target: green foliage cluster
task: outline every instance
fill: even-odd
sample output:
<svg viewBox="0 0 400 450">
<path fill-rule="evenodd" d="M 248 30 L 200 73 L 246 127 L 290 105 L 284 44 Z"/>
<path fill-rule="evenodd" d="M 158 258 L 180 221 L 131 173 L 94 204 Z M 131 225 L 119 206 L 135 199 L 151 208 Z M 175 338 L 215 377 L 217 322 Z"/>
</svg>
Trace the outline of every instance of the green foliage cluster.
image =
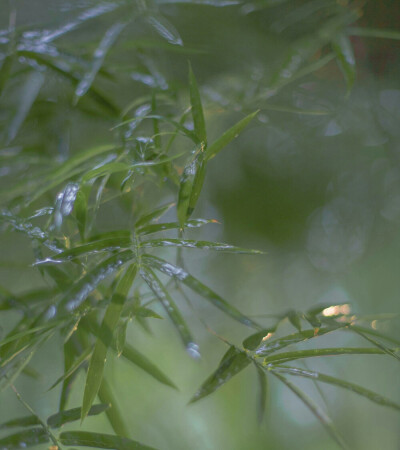
<svg viewBox="0 0 400 450">
<path fill-rule="evenodd" d="M 320 305 L 305 312 L 291 310 L 283 313 L 268 327 L 245 315 L 185 268 L 182 249 L 262 255 L 261 251 L 244 249 L 228 244 L 187 238 L 189 234 L 216 221 L 194 217 L 208 166 L 242 132 L 250 133 L 258 113 L 258 102 L 268 99 L 269 93 L 318 70 L 335 58 L 350 92 L 356 80 L 356 60 L 350 36 L 400 38 L 396 31 L 357 28 L 360 6 L 337 1 L 303 2 L 299 7 L 311 21 L 312 33 L 298 39 L 269 81 L 268 91 L 261 90 L 243 106 L 243 116 L 215 140 L 208 137 L 203 98 L 190 63 L 187 80 L 175 88 L 166 88 L 164 75 L 154 67 L 154 51 L 190 54 L 197 51 L 184 46 L 178 31 L 162 11 L 177 3 L 239 8 L 247 14 L 284 5 L 286 1 L 145 1 L 129 2 L 120 0 L 101 4 L 79 14 L 74 20 L 51 30 L 20 28 L 15 24 L 15 11 L 11 6 L 8 29 L 2 31 L 0 86 L 2 107 L 8 112 L 2 116 L 1 166 L 5 169 L 2 183 L 0 224 L 3 230 L 23 234 L 30 240 L 35 266 L 48 286 L 16 295 L 1 286 L 1 311 L 18 311 L 19 319 L 0 341 L 1 390 L 12 388 L 31 414 L 2 424 L 0 430 L 23 429 L 0 439 L 0 449 L 18 449 L 47 442 L 57 446 L 87 446 L 100 448 L 137 449 L 151 448 L 128 438 L 129 431 L 104 373 L 107 360 L 117 355 L 144 370 L 151 378 L 172 388 L 177 386 L 149 358 L 126 341 L 126 332 L 132 321 L 146 330 L 149 322 L 163 319 L 155 305 L 160 304 L 191 358 L 200 358 L 201 351 L 175 297 L 187 297 L 186 288 L 253 331 L 240 348 L 218 335 L 229 347 L 218 366 L 194 394 L 191 403 L 208 396 L 250 365 L 256 370 L 259 383 L 258 415 L 261 420 L 265 410 L 269 377 L 275 377 L 303 401 L 342 448 L 347 447 L 327 414 L 290 379 L 300 377 L 350 390 L 378 404 L 399 410 L 399 404 L 359 385 L 298 366 L 297 362 L 306 358 L 355 354 L 388 356 L 398 359 L 399 342 L 362 323 L 362 319 L 351 314 L 347 305 Z M 61 336 L 65 373 L 50 386 L 60 391 L 59 410 L 44 421 L 26 404 L 13 385 L 21 373 L 36 378 L 29 362 L 48 340 L 58 342 Z M 354 333 L 370 346 L 286 350 L 290 346 L 316 340 L 328 333 Z M 62 424 L 105 413 L 116 435 L 78 431 L 58 432 Z M 147 86 L 142 97 L 131 94 L 123 56 L 125 48 L 136 53 L 142 67 L 133 77 Z M 105 30 L 99 42 L 80 40 L 78 49 L 64 38 L 94 23 Z M 85 371 L 86 380 L 81 407 L 68 410 L 68 400 L 78 372 Z M 89 127 L 83 142 L 70 153 L 68 145 L 68 125 Z M 153 30 L 158 37 L 129 39 L 129 29 L 134 25 Z M 44 137 L 55 121 L 62 129 L 63 139 L 54 152 L 54 136 Z M 98 218 L 104 211 L 115 218 L 109 230 L 99 229 Z M 109 85 L 127 85 L 123 99 L 106 94 Z M 104 124 L 105 138 L 90 137 L 90 122 Z M 294 327 L 293 334 L 279 335 L 282 322 Z M 62 123 L 66 111 L 74 113 L 74 123 Z M 325 111 L 300 111 L 307 115 L 325 115 Z M 166 249 L 175 250 L 172 262 L 167 256 Z M 282 107 L 268 103 L 265 107 L 279 111 Z M 314 18 L 313 14 L 323 9 L 325 16 Z M 313 60 L 314 54 L 323 49 L 323 56 Z M 295 17 L 289 14 L 282 20 L 291 21 Z M 173 214 L 177 220 L 164 221 Z M 289 112 L 299 112 L 288 106 Z"/>
</svg>

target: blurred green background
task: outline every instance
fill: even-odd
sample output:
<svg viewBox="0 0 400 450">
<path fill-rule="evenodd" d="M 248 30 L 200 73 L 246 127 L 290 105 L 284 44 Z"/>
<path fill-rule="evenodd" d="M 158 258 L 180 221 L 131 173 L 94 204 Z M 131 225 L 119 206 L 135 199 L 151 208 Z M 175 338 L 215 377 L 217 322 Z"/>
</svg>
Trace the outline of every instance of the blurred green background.
<svg viewBox="0 0 400 450">
<path fill-rule="evenodd" d="M 279 314 L 291 308 L 303 311 L 321 302 L 349 302 L 355 314 L 399 313 L 400 270 L 400 71 L 399 40 L 354 36 L 352 40 L 357 64 L 357 79 L 350 93 L 335 59 L 315 71 L 271 88 L 287 54 L 308 39 L 315 42 L 322 36 L 319 32 L 331 17 L 344 15 L 354 3 L 329 0 L 295 1 L 251 1 L 221 8 L 199 2 L 154 2 L 160 12 L 177 30 L 188 52 L 147 46 L 138 39 L 161 40 L 149 25 L 138 21 L 123 33 L 104 64 L 116 78 L 98 77 L 97 85 L 121 107 L 148 93 L 151 87 L 187 106 L 187 63 L 190 59 L 202 93 L 208 132 L 213 139 L 245 114 L 260 108 L 258 118 L 210 164 L 196 216 L 216 219 L 221 223 L 203 229 L 192 236 L 267 251 L 265 256 L 216 255 L 183 251 L 189 269 L 242 311 L 252 316 Z M 326 450 L 338 448 L 303 404 L 281 385 L 271 380 L 266 418 L 258 426 L 255 407 L 258 394 L 256 374 L 249 368 L 207 399 L 188 407 L 189 398 L 216 366 L 226 346 L 204 329 L 196 314 L 182 302 L 181 306 L 200 343 L 203 357 L 199 362 L 189 359 L 167 320 L 152 324 L 152 336 L 133 323 L 129 329 L 129 340 L 143 350 L 178 384 L 179 393 L 156 383 L 138 369 L 114 358 L 106 368 L 133 438 L 164 450 L 251 450 L 272 449 Z M 85 117 L 71 105 L 70 87 L 55 75 L 49 75 L 41 103 L 36 105 L 36 117 L 25 124 L 17 144 L 41 146 L 44 155 L 68 156 L 84 146 L 111 141 L 113 122 L 101 116 Z M 329 413 L 351 447 L 358 450 L 400 449 L 400 416 L 394 411 L 375 405 L 346 391 L 323 386 Z M 379 356 L 346 356 L 335 359 L 311 361 L 308 367 L 351 380 L 400 402 L 398 362 Z M 11 12 L 15 10 L 17 25 L 28 31 L 57 30 L 99 3 L 92 1 L 2 1 L 0 5 L 0 29 L 7 29 Z M 3 233 L 0 238 L 1 254 L 0 283 L 16 294 L 44 284 L 39 272 L 26 266 L 34 261 L 29 241 L 21 235 Z M 16 385 L 38 414 L 45 418 L 57 409 L 59 392 L 46 390 L 62 372 L 62 360 L 54 341 L 34 357 L 32 365 L 44 375 L 34 384 L 22 375 Z M 84 23 L 56 42 L 63 51 L 88 59 L 109 25 L 120 18 L 119 9 Z M 400 5 L 398 1 L 360 2 L 357 26 L 396 29 L 400 19 Z M 219 334 L 238 344 L 249 332 L 192 297 L 199 315 Z M 0 422 L 26 413 L 10 389 L 0 396 Z M 112 228 L 124 212 L 118 206 L 108 205 L 99 216 L 99 230 Z M 378 330 L 399 338 L 399 320 L 396 316 L 374 322 Z M 105 416 L 86 420 L 84 429 L 112 432 Z M 326 345 L 359 344 L 358 339 L 348 335 L 324 338 Z M 173 198 L 173 190 L 155 186 L 149 196 L 159 202 Z M 84 379 L 81 373 L 69 406 L 80 406 Z M 1 312 L 0 324 L 5 332 L 16 318 L 9 312 Z M 304 66 L 325 57 L 327 50 L 317 46 Z M 4 131 L 8 122 L 7 98 L 3 98 L 0 119 Z M 297 383 L 321 402 L 311 381 Z M 1 190 L 11 183 L 4 168 Z M 17 95 L 20 88 L 17 79 L 9 88 Z"/>
</svg>

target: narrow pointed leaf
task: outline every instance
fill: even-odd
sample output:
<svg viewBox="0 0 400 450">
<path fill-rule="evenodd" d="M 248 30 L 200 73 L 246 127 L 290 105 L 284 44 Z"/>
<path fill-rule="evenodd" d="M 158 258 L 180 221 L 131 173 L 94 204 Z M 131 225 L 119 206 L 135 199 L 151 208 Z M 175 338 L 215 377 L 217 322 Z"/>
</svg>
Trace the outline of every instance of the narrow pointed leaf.
<svg viewBox="0 0 400 450">
<path fill-rule="evenodd" d="M 110 423 L 115 433 L 120 436 L 129 436 L 128 430 L 126 426 L 123 418 L 118 406 L 118 403 L 113 394 L 108 382 L 104 376 L 102 382 L 99 389 L 98 395 L 101 402 L 110 406 L 105 412 Z"/>
<path fill-rule="evenodd" d="M 56 380 L 48 390 L 52 389 L 60 383 L 67 379 L 73 374 L 74 374 L 77 369 L 87 360 L 89 359 L 92 353 L 93 349 L 92 348 L 88 348 L 83 352 L 81 354 L 74 362 L 64 374 Z"/>
<path fill-rule="evenodd" d="M 206 146 L 207 144 L 207 135 L 201 98 L 196 79 L 194 74 L 190 62 L 189 64 L 189 84 L 190 98 L 192 117 L 193 117 L 194 129 L 200 141 Z"/>
<path fill-rule="evenodd" d="M 217 369 L 202 385 L 193 397 L 189 403 L 193 403 L 211 394 L 230 380 L 233 376 L 237 374 L 247 367 L 251 362 L 246 353 L 235 348 L 221 363 Z"/>
<path fill-rule="evenodd" d="M 378 404 L 400 410 L 400 405 L 374 392 L 353 383 L 327 375 L 312 371 L 289 367 L 279 367 L 279 366 L 271 370 L 275 374 L 277 370 L 278 372 L 301 377 L 309 378 L 315 381 L 319 381 L 346 389 L 365 397 L 371 401 Z"/>
<path fill-rule="evenodd" d="M 177 389 L 176 385 L 156 366 L 145 356 L 129 344 L 126 344 L 122 352 L 122 356 L 127 360 L 135 365 L 144 371 L 158 381 L 163 384 L 171 387 Z"/>
<path fill-rule="evenodd" d="M 167 275 L 176 279 L 204 298 L 225 313 L 242 324 L 258 329 L 261 327 L 258 324 L 244 315 L 238 310 L 227 302 L 220 296 L 183 269 L 172 264 L 160 258 L 149 255 L 144 255 L 143 258 L 149 265 Z"/>
<path fill-rule="evenodd" d="M 138 266 L 134 263 L 128 267 L 126 271 L 119 281 L 116 287 L 110 303 L 105 313 L 100 330 L 100 336 L 97 340 L 95 346 L 89 365 L 85 386 L 81 415 L 82 422 L 89 412 L 91 407 L 100 387 L 107 355 L 108 349 L 112 344 L 114 330 L 119 320 L 122 310 L 124 302 L 135 278 Z"/>
<path fill-rule="evenodd" d="M 141 217 L 137 220 L 135 224 L 135 228 L 138 229 L 146 225 L 150 222 L 154 220 L 157 220 L 165 214 L 170 208 L 174 206 L 174 203 L 170 203 L 162 206 Z"/>
<path fill-rule="evenodd" d="M 389 348 L 385 345 L 368 336 L 360 331 L 356 329 L 352 329 L 350 326 L 350 330 L 352 330 L 365 339 L 387 354 L 393 357 L 399 361 L 400 361 L 400 356 L 396 354 L 393 350 Z"/>
<path fill-rule="evenodd" d="M 70 289 L 63 297 L 60 303 L 61 306 L 70 312 L 76 309 L 88 296 L 105 278 L 118 269 L 125 263 L 134 259 L 134 254 L 129 250 L 127 250 L 112 256 L 96 266 L 94 269 L 85 275 L 79 280 Z"/>
<path fill-rule="evenodd" d="M 339 326 L 321 328 L 314 330 L 306 330 L 279 338 L 268 340 L 261 343 L 259 347 L 255 351 L 257 356 L 266 356 L 272 353 L 288 346 L 294 344 L 306 341 L 313 338 L 321 336 L 325 334 L 336 330 L 344 326 Z"/>
<path fill-rule="evenodd" d="M 0 449 L 5 450 L 17 450 L 49 442 L 49 436 L 43 428 L 35 428 L 27 430 L 21 431 L 15 434 L 7 436 L 1 439 L 0 440 Z"/>
<path fill-rule="evenodd" d="M 95 51 L 90 70 L 86 72 L 78 84 L 75 91 L 75 98 L 76 100 L 86 94 L 92 85 L 95 78 L 100 69 L 103 64 L 105 58 L 108 51 L 112 46 L 124 28 L 125 28 L 126 24 L 122 23 L 115 23 L 108 29 L 96 50 Z"/>
<path fill-rule="evenodd" d="M 377 28 L 359 27 L 350 27 L 346 30 L 349 35 L 366 37 L 377 38 L 400 40 L 400 31 L 396 30 L 383 28 L 381 29 Z"/>
<path fill-rule="evenodd" d="M 63 411 L 60 412 L 51 416 L 47 420 L 47 425 L 52 428 L 59 428 L 63 425 L 67 423 L 75 421 L 80 419 L 81 415 L 81 407 L 75 408 Z M 99 404 L 97 405 L 93 405 L 88 412 L 88 416 L 92 416 L 100 414 L 108 409 L 110 405 L 108 404 Z"/>
<path fill-rule="evenodd" d="M 377 354 L 384 355 L 385 353 L 384 351 L 376 348 L 357 348 L 346 347 L 342 348 L 326 348 L 320 349 L 304 350 L 289 352 L 283 352 L 275 355 L 271 355 L 267 356 L 264 360 L 264 364 L 277 363 L 281 363 L 299 359 L 314 357 L 331 356 L 340 355 L 363 354 Z"/>
<path fill-rule="evenodd" d="M 152 13 L 147 19 L 148 23 L 154 28 L 157 33 L 171 44 L 176 45 L 183 46 L 183 42 L 178 32 L 174 26 L 163 16 L 156 14 Z"/>
<path fill-rule="evenodd" d="M 324 426 L 327 431 L 339 445 L 342 449 L 348 449 L 347 445 L 346 445 L 341 437 L 336 430 L 330 418 L 326 415 L 324 411 L 318 407 L 311 398 L 281 375 L 273 371 L 272 373 L 292 391 L 311 411 L 320 422 Z"/>
<path fill-rule="evenodd" d="M 268 380 L 265 371 L 257 365 L 255 365 L 257 371 L 257 375 L 259 388 L 257 406 L 257 412 L 258 422 L 261 423 L 263 419 L 265 412 L 267 400 L 268 392 Z"/>
<path fill-rule="evenodd" d="M 205 241 L 188 240 L 180 239 L 152 239 L 154 240 L 144 241 L 140 245 L 145 248 L 170 247 L 181 247 L 197 249 L 218 251 L 230 253 L 257 254 L 262 254 L 264 253 L 258 250 L 246 249 L 233 246 L 228 244 Z"/>
<path fill-rule="evenodd" d="M 242 132 L 247 126 L 255 117 L 259 113 L 257 111 L 250 114 L 243 119 L 238 122 L 228 130 L 219 138 L 215 141 L 206 149 L 205 154 L 205 160 L 207 161 L 212 158 Z"/>
<path fill-rule="evenodd" d="M 30 416 L 26 416 L 10 420 L 1 424 L 0 425 L 0 430 L 17 427 L 27 427 L 41 424 L 37 417 L 34 415 L 28 415 Z"/>
<path fill-rule="evenodd" d="M 177 229 L 182 228 L 178 222 L 166 222 L 168 223 L 153 224 L 147 225 L 137 229 L 137 233 L 141 235 L 146 235 L 168 230 Z M 217 223 L 217 221 L 212 219 L 206 220 L 208 219 L 194 219 L 187 221 L 184 225 L 185 228 L 198 228 L 204 225 L 211 223 Z"/>
<path fill-rule="evenodd" d="M 246 338 L 243 342 L 243 347 L 247 349 L 252 351 L 256 349 L 260 344 L 263 339 L 267 339 L 275 332 L 276 328 L 277 327 L 270 327 L 272 328 L 265 329 L 257 332 L 253 334 Z"/>
<path fill-rule="evenodd" d="M 70 431 L 61 433 L 59 438 L 62 444 L 68 446 L 82 446 L 108 449 L 129 450 L 154 450 L 154 448 L 145 445 L 133 440 L 124 437 L 112 435 L 89 432 L 81 431 Z"/>
<path fill-rule="evenodd" d="M 332 45 L 334 52 L 335 52 L 338 64 L 342 71 L 346 82 L 347 87 L 347 91 L 350 92 L 354 84 L 356 77 L 356 63 L 353 49 L 350 40 L 347 35 L 341 32 L 335 39 Z"/>
<path fill-rule="evenodd" d="M 154 273 L 149 267 L 142 266 L 140 272 L 142 277 L 159 301 L 175 326 L 187 350 L 191 356 L 198 357 L 198 348 L 194 341 L 186 323 L 183 318 L 179 310 L 176 306 L 165 287 Z"/>
<path fill-rule="evenodd" d="M 204 165 L 204 156 L 201 149 L 186 166 L 181 177 L 178 199 L 177 212 L 178 220 L 182 228 L 189 217 L 192 209 L 195 207 L 191 201 L 194 185 L 198 171 L 201 170 Z M 197 189 L 202 188 L 199 185 L 199 179 L 198 178 Z"/>
</svg>

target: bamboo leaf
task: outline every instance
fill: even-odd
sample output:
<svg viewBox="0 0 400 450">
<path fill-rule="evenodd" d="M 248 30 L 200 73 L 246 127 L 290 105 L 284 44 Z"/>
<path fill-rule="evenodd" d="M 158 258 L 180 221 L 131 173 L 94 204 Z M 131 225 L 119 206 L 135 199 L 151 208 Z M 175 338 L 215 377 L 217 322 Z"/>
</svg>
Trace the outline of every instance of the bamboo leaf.
<svg viewBox="0 0 400 450">
<path fill-rule="evenodd" d="M 63 425 L 67 423 L 75 421 L 80 419 L 81 415 L 81 407 L 75 408 L 63 411 L 60 412 L 51 416 L 47 420 L 47 425 L 52 428 L 59 428 Z M 88 412 L 88 416 L 92 416 L 100 414 L 108 409 L 110 405 L 108 404 L 99 404 L 97 405 L 93 405 Z"/>
<path fill-rule="evenodd" d="M 86 348 L 79 356 L 70 366 L 66 372 L 60 377 L 56 380 L 48 390 L 52 389 L 60 383 L 66 380 L 73 374 L 74 374 L 77 369 L 86 361 L 91 357 L 93 350 L 92 348 Z"/>
<path fill-rule="evenodd" d="M 340 328 L 343 328 L 343 325 L 334 326 L 310 330 L 306 330 L 279 338 L 268 340 L 261 343 L 259 347 L 255 350 L 256 356 L 267 356 L 272 353 L 288 346 L 294 344 L 306 341 L 313 338 L 321 336 L 327 333 L 332 332 Z"/>
<path fill-rule="evenodd" d="M 203 110 L 200 93 L 198 87 L 197 82 L 190 63 L 189 64 L 189 86 L 190 98 L 192 117 L 193 117 L 194 129 L 200 141 L 207 147 L 207 136 L 205 123 Z"/>
<path fill-rule="evenodd" d="M 27 427 L 36 425 L 40 425 L 40 420 L 34 415 L 28 415 L 30 416 L 26 416 L 10 420 L 4 423 L 0 424 L 0 430 L 16 427 Z"/>
<path fill-rule="evenodd" d="M 123 437 L 105 434 L 81 431 L 71 431 L 67 432 L 60 433 L 60 440 L 63 445 L 72 446 L 82 446 L 110 449 L 127 450 L 154 450 L 154 448 L 144 445 L 136 441 Z"/>
<path fill-rule="evenodd" d="M 21 431 L 15 434 L 7 436 L 1 439 L 0 440 L 0 449 L 9 450 L 17 450 L 49 442 L 49 436 L 43 428 L 35 428 L 27 430 Z"/>
<path fill-rule="evenodd" d="M 350 327 L 350 329 L 362 337 L 387 354 L 393 357 L 399 361 L 400 361 L 400 356 L 398 355 L 392 350 L 385 345 L 368 336 L 362 332 L 352 327 Z"/>
<path fill-rule="evenodd" d="M 122 356 L 129 361 L 147 373 L 162 384 L 169 386 L 175 389 L 177 389 L 176 385 L 156 366 L 145 356 L 129 344 L 126 344 L 122 352 Z"/>
<path fill-rule="evenodd" d="M 98 394 L 99 398 L 102 403 L 110 405 L 110 407 L 105 411 L 108 419 L 114 431 L 117 435 L 124 436 L 129 436 L 128 432 L 121 413 L 118 407 L 118 403 L 115 398 L 112 392 L 108 382 L 104 376 L 103 377 L 102 382 L 100 386 Z"/>
<path fill-rule="evenodd" d="M 351 27 L 347 28 L 348 35 L 356 36 L 376 38 L 392 39 L 396 40 L 400 40 L 400 31 L 397 30 L 372 28 L 362 27 Z"/>
<path fill-rule="evenodd" d="M 205 151 L 205 162 L 212 158 L 242 132 L 247 126 L 255 117 L 259 113 L 256 111 L 247 116 L 243 119 L 238 122 L 228 130 L 219 138 L 210 145 Z"/>
<path fill-rule="evenodd" d="M 113 332 L 119 320 L 124 302 L 135 278 L 138 266 L 134 263 L 128 267 L 125 273 L 119 281 L 116 287 L 110 303 L 105 313 L 100 330 L 100 336 L 97 340 L 95 346 L 89 365 L 85 386 L 81 415 L 82 422 L 89 412 L 91 407 L 100 387 L 107 355 L 108 348 L 112 345 Z"/>
<path fill-rule="evenodd" d="M 142 216 L 136 221 L 135 226 L 136 229 L 141 229 L 139 228 L 143 227 L 153 220 L 157 220 L 165 214 L 169 209 L 175 205 L 174 203 L 169 203 L 169 204 L 159 207 L 147 214 L 143 216 Z"/>
<path fill-rule="evenodd" d="M 196 186 L 198 193 L 201 188 L 199 184 L 200 180 L 197 175 L 199 170 L 204 170 L 204 158 L 202 150 L 200 149 L 189 163 L 185 167 L 180 180 L 180 185 L 178 197 L 177 214 L 179 222 L 182 228 L 189 217 L 194 207 L 192 198 L 194 186 Z M 196 181 L 196 175 L 197 177 L 197 184 Z"/>
<path fill-rule="evenodd" d="M 345 347 L 343 348 L 326 348 L 320 349 L 302 350 L 290 352 L 283 352 L 275 355 L 271 355 L 267 356 L 264 360 L 264 364 L 277 363 L 281 363 L 299 359 L 314 357 L 329 356 L 343 355 L 360 354 L 364 354 L 368 355 L 373 354 L 378 354 L 382 355 L 386 353 L 382 350 L 374 348 L 357 348 Z"/>
<path fill-rule="evenodd" d="M 316 381 L 319 381 L 341 387 L 356 393 L 366 398 L 375 403 L 395 409 L 400 411 L 400 405 L 374 392 L 353 383 L 327 375 L 312 371 L 289 367 L 281 367 L 279 366 L 271 370 L 275 375 L 276 371 L 282 373 L 286 373 L 290 375 L 298 376 L 312 379 Z"/>
<path fill-rule="evenodd" d="M 270 338 L 275 331 L 277 327 L 270 327 L 272 328 L 264 329 L 253 334 L 246 338 L 243 342 L 243 347 L 247 349 L 252 351 L 256 349 L 260 344 L 263 339 L 267 339 Z"/>
<path fill-rule="evenodd" d="M 193 397 L 189 403 L 193 403 L 211 394 L 230 380 L 233 376 L 237 374 L 247 367 L 251 362 L 246 353 L 237 349 L 233 350 L 223 360 L 215 372 L 207 378 L 200 388 Z"/>
<path fill-rule="evenodd" d="M 180 229 L 181 225 L 177 222 L 166 222 L 168 223 L 153 224 L 147 225 L 137 229 L 137 233 L 141 235 L 146 235 L 156 233 L 163 231 L 175 229 Z M 185 228 L 198 228 L 204 225 L 211 223 L 217 223 L 217 221 L 213 219 L 194 219 L 187 221 L 184 225 Z"/>
<path fill-rule="evenodd" d="M 332 44 L 333 49 L 336 55 L 337 62 L 343 73 L 346 82 L 347 88 L 347 92 L 349 93 L 353 86 L 356 79 L 356 63 L 353 49 L 349 38 L 344 33 L 340 33 L 335 39 Z"/>
<path fill-rule="evenodd" d="M 140 272 L 142 277 L 159 301 L 172 321 L 181 337 L 187 351 L 192 357 L 197 358 L 200 356 L 197 344 L 194 341 L 186 323 L 181 315 L 179 310 L 170 296 L 167 290 L 154 273 L 149 267 L 142 266 Z"/>
<path fill-rule="evenodd" d="M 348 449 L 347 445 L 346 445 L 341 437 L 336 430 L 330 418 L 315 404 L 313 400 L 302 391 L 277 372 L 273 371 L 272 373 L 292 391 L 311 411 L 335 440 L 339 445 L 342 449 Z"/>
<path fill-rule="evenodd" d="M 257 374 L 259 389 L 257 406 L 257 410 L 258 422 L 261 423 L 263 419 L 265 412 L 267 400 L 268 390 L 268 380 L 265 371 L 256 364 L 255 365 L 257 372 Z"/>
<path fill-rule="evenodd" d="M 182 239 L 152 239 L 154 240 L 145 241 L 141 242 L 141 247 L 147 248 L 168 247 L 181 247 L 197 249 L 218 251 L 230 253 L 257 254 L 263 254 L 263 252 L 256 250 L 239 248 L 228 244 L 211 242 L 207 241 L 186 240 Z"/>
<path fill-rule="evenodd" d="M 96 266 L 93 270 L 88 273 L 75 283 L 63 297 L 60 302 L 60 306 L 70 312 L 76 309 L 88 296 L 105 278 L 118 269 L 125 263 L 134 259 L 133 251 L 127 250 L 112 256 Z"/>
<path fill-rule="evenodd" d="M 172 264 L 160 258 L 150 255 L 144 255 L 143 260 L 152 267 L 171 277 L 176 279 L 204 298 L 225 313 L 231 317 L 244 325 L 259 329 L 260 327 L 257 323 L 244 315 L 234 307 L 227 302 L 220 296 L 183 269 Z"/>
</svg>

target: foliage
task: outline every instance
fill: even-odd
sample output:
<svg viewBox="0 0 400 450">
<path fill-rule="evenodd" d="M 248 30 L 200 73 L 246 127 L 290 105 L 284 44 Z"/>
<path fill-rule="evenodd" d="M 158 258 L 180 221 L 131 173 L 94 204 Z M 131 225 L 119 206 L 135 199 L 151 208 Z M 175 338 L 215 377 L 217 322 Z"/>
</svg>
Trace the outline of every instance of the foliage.
<svg viewBox="0 0 400 450">
<path fill-rule="evenodd" d="M 161 306 L 191 358 L 200 358 L 201 350 L 176 298 L 184 296 L 187 288 L 237 322 L 253 330 L 240 347 L 221 337 L 229 347 L 216 369 L 193 396 L 193 403 L 213 393 L 237 374 L 251 365 L 257 371 L 260 393 L 257 412 L 262 419 L 270 377 L 275 377 L 303 401 L 342 448 L 347 446 L 325 412 L 295 384 L 297 376 L 350 390 L 380 405 L 399 410 L 399 404 L 354 383 L 297 366 L 298 360 L 315 357 L 359 354 L 389 356 L 399 360 L 397 340 L 379 333 L 350 312 L 348 304 L 327 304 L 302 312 L 291 310 L 281 314 L 271 326 L 260 325 L 261 319 L 245 315 L 185 268 L 182 248 L 253 255 L 263 259 L 263 252 L 223 243 L 188 238 L 189 232 L 212 225 L 216 220 L 194 217 L 207 169 L 240 133 L 251 133 L 260 108 L 306 115 L 326 116 L 332 112 L 270 104 L 269 97 L 289 84 L 316 71 L 335 59 L 343 74 L 348 96 L 356 83 L 356 60 L 351 35 L 399 39 L 399 32 L 357 27 L 363 9 L 358 4 L 330 1 L 300 2 L 274 26 L 284 29 L 306 19 L 308 32 L 299 35 L 266 83 L 239 101 L 240 117 L 215 139 L 210 138 L 207 108 L 193 68 L 189 66 L 187 80 L 174 88 L 157 68 L 155 52 L 193 54 L 200 50 L 187 47 L 165 12 L 175 4 L 198 4 L 208 8 L 225 7 L 250 15 L 272 7 L 274 15 L 287 1 L 135 1 L 115 1 L 98 5 L 77 14 L 73 20 L 54 29 L 16 27 L 15 10 L 11 8 L 8 29 L 2 30 L 1 102 L 3 107 L 1 163 L 3 170 L 0 222 L 4 231 L 20 233 L 29 239 L 34 257 L 33 265 L 46 282 L 43 288 L 14 294 L 2 286 L 0 307 L 3 312 L 18 311 L 19 319 L 0 341 L 1 390 L 13 388 L 19 375 L 32 373 L 30 361 L 46 342 L 61 339 L 65 373 L 51 386 L 60 390 L 59 410 L 43 422 L 17 394 L 32 414 L 3 423 L 1 429 L 23 428 L 0 439 L 0 448 L 15 449 L 49 442 L 55 445 L 127 449 L 151 448 L 128 438 L 127 425 L 103 373 L 108 359 L 121 356 L 164 385 L 175 388 L 176 384 L 139 350 L 126 342 L 126 331 L 133 321 L 144 328 L 162 318 L 156 304 Z M 286 350 L 288 346 L 317 341 L 326 334 L 354 333 L 370 346 Z M 116 435 L 77 431 L 53 433 L 66 423 L 105 413 Z M 87 373 L 81 408 L 66 409 L 73 384 L 80 370 Z M 89 127 L 92 122 L 101 123 L 104 134 L 100 139 L 85 132 L 79 145 L 69 145 L 70 127 Z M 78 50 L 67 38 L 95 21 L 103 35 L 95 42 L 80 37 Z M 102 213 L 116 215 L 110 230 L 100 227 Z M 125 67 L 125 50 L 135 53 L 134 68 Z M 145 29 L 144 36 L 132 36 L 129 31 L 134 25 Z M 279 335 L 283 323 L 294 327 L 295 333 Z M 135 82 L 144 84 L 143 96 L 134 95 Z M 55 122 L 58 136 L 44 136 Z M 147 39 L 151 28 L 158 37 Z M 123 98 L 118 97 L 118 87 L 123 86 Z M 94 404 L 97 396 L 102 404 Z"/>
</svg>

